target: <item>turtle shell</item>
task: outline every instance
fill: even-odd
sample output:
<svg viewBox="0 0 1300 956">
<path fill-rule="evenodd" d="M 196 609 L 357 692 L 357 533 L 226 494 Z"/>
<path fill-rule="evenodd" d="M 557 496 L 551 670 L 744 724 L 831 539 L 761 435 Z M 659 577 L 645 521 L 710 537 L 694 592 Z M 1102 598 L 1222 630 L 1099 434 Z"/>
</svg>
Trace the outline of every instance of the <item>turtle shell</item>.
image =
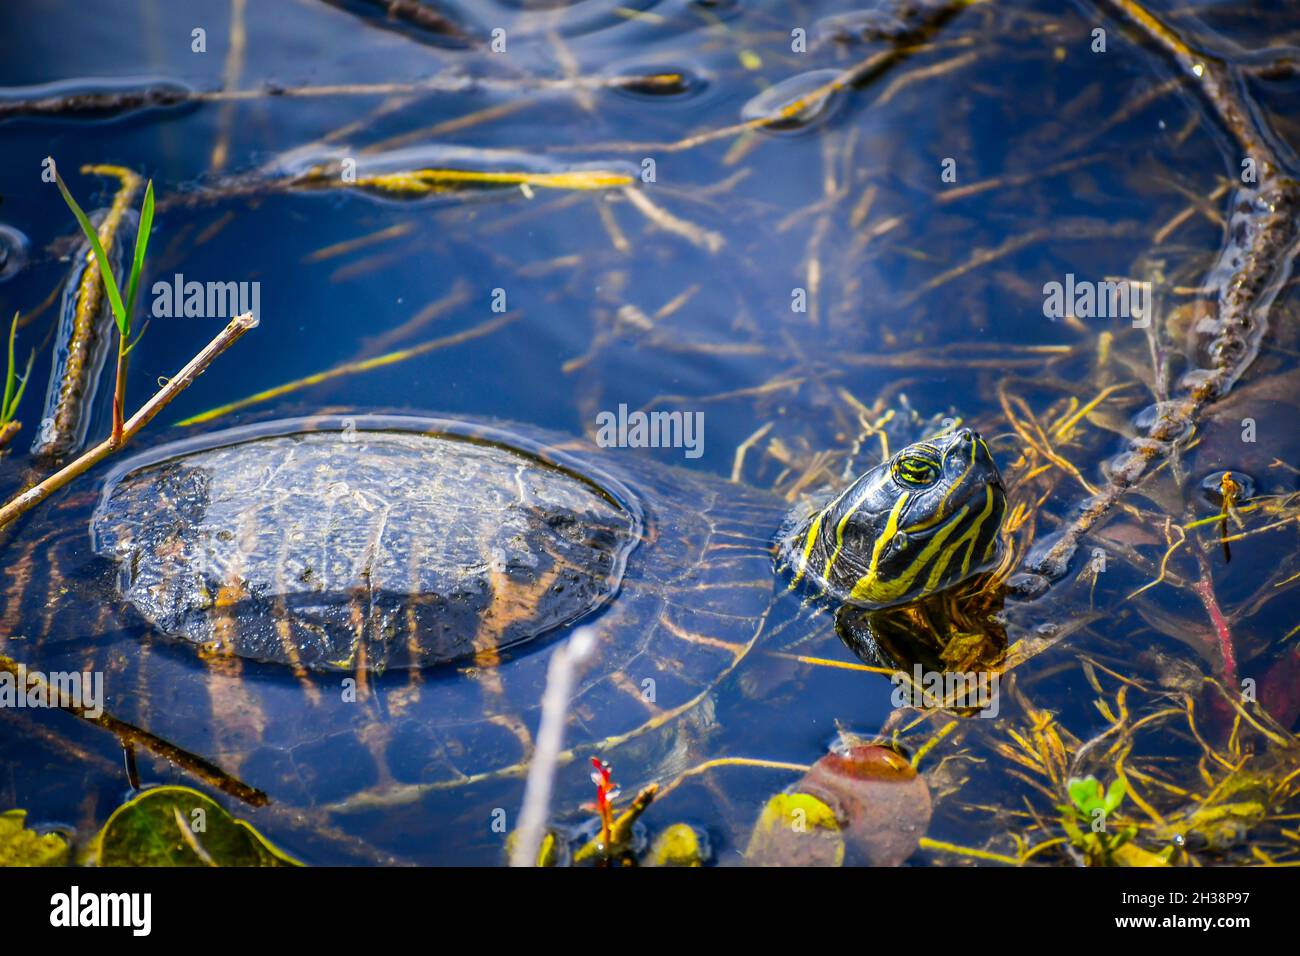
<svg viewBox="0 0 1300 956">
<path fill-rule="evenodd" d="M 374 670 L 442 664 L 504 650 L 581 618 L 609 601 L 619 586 L 628 554 L 641 535 L 640 510 L 620 482 L 602 474 L 578 473 L 529 450 L 475 434 L 371 428 L 304 429 L 284 423 L 274 432 L 229 432 L 210 437 L 201 445 L 167 445 L 129 462 L 111 475 L 92 521 L 93 550 L 117 563 L 117 592 L 158 632 L 228 654 L 320 670 Z"/>
</svg>

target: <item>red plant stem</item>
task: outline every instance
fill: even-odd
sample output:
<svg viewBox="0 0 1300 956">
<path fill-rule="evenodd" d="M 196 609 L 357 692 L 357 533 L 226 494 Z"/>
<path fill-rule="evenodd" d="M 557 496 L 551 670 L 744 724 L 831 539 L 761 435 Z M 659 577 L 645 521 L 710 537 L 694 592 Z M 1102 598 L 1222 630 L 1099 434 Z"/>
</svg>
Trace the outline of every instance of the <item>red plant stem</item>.
<svg viewBox="0 0 1300 956">
<path fill-rule="evenodd" d="M 123 441 L 126 374 L 127 370 L 126 366 L 125 343 L 119 331 L 119 345 L 117 357 L 113 407 L 112 442 L 116 445 L 121 445 Z"/>
<path fill-rule="evenodd" d="M 1220 607 L 1215 596 L 1209 570 L 1203 556 L 1198 555 L 1198 560 L 1201 566 L 1201 578 L 1192 585 L 1192 590 L 1199 598 L 1214 628 L 1222 663 L 1221 676 L 1226 684 L 1237 685 L 1237 665 L 1234 644 L 1229 624 Z"/>
<path fill-rule="evenodd" d="M 612 774 L 610 768 L 597 758 L 592 758 L 591 763 L 596 770 L 599 778 L 597 782 L 597 807 L 601 820 L 601 831 L 600 842 L 602 846 L 608 848 L 612 840 L 613 828 L 613 814 L 608 794 L 613 790 Z"/>
</svg>

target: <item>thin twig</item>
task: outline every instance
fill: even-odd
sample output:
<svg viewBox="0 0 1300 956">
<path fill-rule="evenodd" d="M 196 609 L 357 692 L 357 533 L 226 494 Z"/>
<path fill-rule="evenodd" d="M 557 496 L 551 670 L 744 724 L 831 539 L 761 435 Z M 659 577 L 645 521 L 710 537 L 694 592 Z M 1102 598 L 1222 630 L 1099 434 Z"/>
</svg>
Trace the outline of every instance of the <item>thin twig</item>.
<svg viewBox="0 0 1300 956">
<path fill-rule="evenodd" d="M 5 672 L 22 681 L 21 690 L 41 689 L 54 706 L 83 720 L 113 733 L 125 748 L 139 747 L 159 758 L 167 761 L 223 792 L 253 806 L 264 806 L 270 801 L 266 794 L 227 773 L 213 763 L 147 731 L 121 720 L 106 712 L 95 714 L 83 706 L 79 706 L 62 688 L 48 683 L 38 673 L 27 670 L 24 665 L 4 655 L 0 655 L 0 672 Z"/>
<path fill-rule="evenodd" d="M 121 441 L 114 441 L 111 437 L 88 451 L 46 479 L 17 496 L 0 508 L 0 528 L 3 528 L 121 448 L 203 372 L 213 360 L 259 323 L 251 312 L 236 317 L 176 375 L 172 378 L 125 423 Z"/>
<path fill-rule="evenodd" d="M 348 362 L 330 369 L 282 384 L 247 397 L 187 418 L 176 424 L 183 427 L 206 423 L 235 411 L 340 377 L 369 371 L 400 362 L 443 348 L 463 343 L 489 334 L 521 318 L 523 313 L 518 311 L 504 314 L 461 331 L 431 340 L 415 346 L 360 361 Z"/>
<path fill-rule="evenodd" d="M 546 93 L 571 91 L 617 89 L 674 90 L 682 86 L 683 76 L 674 72 L 642 74 L 626 76 L 580 76 L 557 78 L 544 77 L 511 79 L 498 77 L 470 77 L 459 71 L 446 71 L 417 81 L 282 87 L 269 84 L 253 89 L 223 89 L 195 92 L 173 84 L 155 84 L 125 91 L 40 95 L 0 102 L 0 121 L 19 116 L 64 116 L 79 114 L 112 114 L 147 108 L 163 108 L 192 103 L 230 103 L 282 98 L 336 98 L 346 96 L 384 96 L 445 93 L 464 94 L 480 91 L 508 93 L 533 92 Z"/>
<path fill-rule="evenodd" d="M 580 628 L 568 641 L 556 649 L 549 662 L 546 686 L 542 701 L 542 712 L 535 751 L 529 768 L 516 842 L 510 857 L 510 865 L 514 867 L 534 867 L 544 837 L 555 773 L 563 743 L 563 733 L 573 689 L 580 667 L 590 656 L 596 645 L 595 632 L 589 628 Z"/>
</svg>

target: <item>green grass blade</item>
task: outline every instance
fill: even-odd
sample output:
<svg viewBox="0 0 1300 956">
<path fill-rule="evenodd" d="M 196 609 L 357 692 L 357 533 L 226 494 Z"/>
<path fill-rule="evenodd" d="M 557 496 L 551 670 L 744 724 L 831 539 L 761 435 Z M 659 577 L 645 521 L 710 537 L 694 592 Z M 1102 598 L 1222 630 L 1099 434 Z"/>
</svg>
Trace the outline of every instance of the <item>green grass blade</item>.
<svg viewBox="0 0 1300 956">
<path fill-rule="evenodd" d="M 17 391 L 7 412 L 7 420 L 12 420 L 28 384 L 36 353 L 34 348 L 29 356 L 24 373 L 19 379 L 19 385 Z"/>
<path fill-rule="evenodd" d="M 151 179 L 147 185 L 140 217 L 129 281 L 125 310 L 128 333 L 130 320 L 133 314 L 138 288 L 139 279 L 142 273 L 146 250 L 151 232 L 154 215 L 154 196 Z"/>
<path fill-rule="evenodd" d="M 23 375 L 17 379 L 17 388 L 15 392 L 15 383 L 14 346 L 19 315 L 16 311 L 11 327 L 8 343 L 8 351 L 5 386 L 3 400 L 0 400 L 0 425 L 8 424 L 12 420 L 26 388 L 35 359 L 35 349 L 31 352 Z"/>
<path fill-rule="evenodd" d="M 56 183 L 64 199 L 76 217 L 91 246 L 93 254 L 98 264 L 120 334 L 124 337 L 129 333 L 126 324 L 126 313 L 112 269 L 98 236 L 97 231 L 70 193 L 56 170 L 55 175 Z"/>
<path fill-rule="evenodd" d="M 149 324 L 149 320 L 147 320 L 139 333 L 123 350 L 123 355 L 129 355 L 130 353 L 141 340 L 147 331 Z"/>
<path fill-rule="evenodd" d="M 9 414 L 14 387 L 15 372 L 14 363 L 14 345 L 19 314 L 15 312 L 8 339 L 8 347 L 6 373 L 3 401 L 0 401 L 0 425 L 7 423 L 9 419 Z"/>
</svg>

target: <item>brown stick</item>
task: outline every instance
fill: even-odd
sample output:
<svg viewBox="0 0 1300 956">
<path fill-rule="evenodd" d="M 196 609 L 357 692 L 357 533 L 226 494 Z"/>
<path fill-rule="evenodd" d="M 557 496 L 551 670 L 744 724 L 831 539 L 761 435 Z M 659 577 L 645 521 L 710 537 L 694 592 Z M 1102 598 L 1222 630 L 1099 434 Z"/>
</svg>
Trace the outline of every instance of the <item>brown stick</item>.
<svg viewBox="0 0 1300 956">
<path fill-rule="evenodd" d="M 1064 576 L 1083 536 L 1174 447 L 1179 445 L 1207 406 L 1224 397 L 1253 361 L 1267 330 L 1274 299 L 1289 277 L 1292 261 L 1300 248 L 1296 214 L 1300 206 L 1300 185 L 1282 168 L 1263 129 L 1264 121 L 1240 95 L 1230 69 L 1219 61 L 1198 53 L 1136 0 L 1107 0 L 1169 54 L 1197 85 L 1219 121 L 1245 155 L 1257 160 L 1258 183 L 1239 187 L 1232 198 L 1232 211 L 1228 229 L 1233 244 L 1220 254 L 1219 266 L 1232 268 L 1229 277 L 1217 283 L 1219 332 L 1203 348 L 1212 357 L 1209 366 L 1198 370 L 1174 401 L 1173 410 L 1148 431 L 1145 444 L 1138 445 L 1112 473 L 1108 482 L 1044 552 L 1030 554 L 1024 569 L 1051 582 Z"/>
<path fill-rule="evenodd" d="M 36 485 L 17 496 L 0 508 L 0 529 L 26 512 L 121 448 L 203 372 L 211 362 L 258 323 L 251 312 L 236 317 L 176 375 L 172 378 L 125 423 L 120 442 L 111 437 L 88 451 Z"/>
<path fill-rule="evenodd" d="M 169 761 L 208 784 L 253 806 L 265 806 L 270 800 L 265 793 L 232 776 L 204 758 L 191 753 L 149 732 L 122 721 L 107 712 L 92 716 L 84 707 L 79 707 L 58 688 L 54 687 L 13 659 L 0 654 L 0 671 L 6 672 L 21 680 L 20 693 L 25 693 L 30 688 L 43 688 L 55 707 L 115 734 L 125 747 L 139 746 L 159 758 Z"/>
<path fill-rule="evenodd" d="M 10 421 L 0 426 L 0 449 L 2 449 L 16 436 L 21 427 L 21 423 L 16 421 Z"/>
<path fill-rule="evenodd" d="M 1210 103 L 1219 119 L 1246 153 L 1276 171 L 1280 165 L 1245 103 L 1238 94 L 1232 75 L 1223 62 L 1195 50 L 1172 29 L 1150 12 L 1137 0 L 1108 0 L 1172 57 Z"/>
<path fill-rule="evenodd" d="M 533 78 L 467 77 L 458 70 L 436 74 L 418 81 L 286 87 L 264 86 L 260 88 L 204 91 L 191 91 L 175 86 L 157 85 L 119 92 L 94 92 L 0 101 L 0 121 L 19 116 L 64 116 L 81 113 L 119 113 L 137 109 L 167 107 L 190 103 L 225 103 L 263 100 L 273 98 L 335 98 L 343 96 L 386 96 L 427 93 L 451 93 L 459 95 L 474 90 L 508 93 L 535 92 L 539 93 L 628 88 L 632 87 L 671 90 L 682 85 L 684 77 L 676 72 L 652 73 L 623 76 L 580 76 L 560 78 Z"/>
</svg>

